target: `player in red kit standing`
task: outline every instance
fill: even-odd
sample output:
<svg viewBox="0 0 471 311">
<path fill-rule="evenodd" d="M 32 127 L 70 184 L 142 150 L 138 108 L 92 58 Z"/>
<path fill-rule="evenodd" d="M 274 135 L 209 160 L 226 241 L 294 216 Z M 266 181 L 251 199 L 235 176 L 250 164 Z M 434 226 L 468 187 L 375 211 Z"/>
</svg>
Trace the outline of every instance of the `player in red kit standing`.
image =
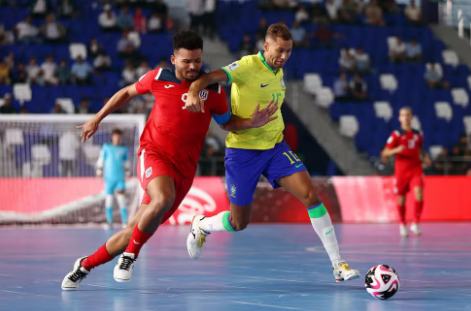
<svg viewBox="0 0 471 311">
<path fill-rule="evenodd" d="M 230 114 L 223 88 L 218 84 L 210 85 L 199 93 L 207 108 L 205 112 L 197 114 L 183 109 L 190 84 L 201 75 L 203 42 L 198 35 L 190 31 L 184 31 L 175 35 L 173 39 L 174 54 L 170 57 L 176 71 L 158 68 L 145 74 L 138 82 L 117 92 L 95 116 L 82 126 L 82 141 L 89 139 L 97 130 L 101 120 L 114 110 L 124 105 L 134 97 L 152 92 L 156 100 L 153 108 L 140 139 L 139 159 L 137 167 L 138 176 L 145 193 L 141 206 L 126 228 L 116 233 L 100 248 L 94 254 L 77 259 L 71 272 L 66 275 L 62 283 L 62 290 L 77 290 L 81 282 L 92 269 L 109 261 L 121 254 L 114 271 L 114 279 L 119 282 L 130 281 L 134 265 L 141 248 L 155 232 L 161 223 L 165 222 L 175 211 L 190 189 L 197 169 L 197 164 L 212 117 L 227 131 L 240 130 L 263 126 L 277 117 L 271 117 L 278 109 L 277 104 L 270 103 L 266 108 L 261 110 L 257 106 L 251 118 L 241 118 Z"/>
<path fill-rule="evenodd" d="M 429 165 L 431 161 L 423 149 L 423 133 L 417 130 L 411 128 L 411 124 L 413 116 L 412 111 L 409 107 L 403 107 L 399 113 L 399 120 L 401 124 L 401 128 L 392 133 L 387 142 L 386 147 L 383 151 L 383 155 L 388 157 L 394 155 L 395 157 L 395 192 L 397 195 L 397 204 L 400 220 L 400 235 L 404 237 L 408 236 L 405 217 L 405 207 L 406 195 L 409 190 L 413 190 L 415 195 L 415 208 L 413 221 L 410 228 L 413 233 L 417 235 L 422 234 L 418 225 L 423 206 L 423 176 L 422 161 Z"/>
</svg>

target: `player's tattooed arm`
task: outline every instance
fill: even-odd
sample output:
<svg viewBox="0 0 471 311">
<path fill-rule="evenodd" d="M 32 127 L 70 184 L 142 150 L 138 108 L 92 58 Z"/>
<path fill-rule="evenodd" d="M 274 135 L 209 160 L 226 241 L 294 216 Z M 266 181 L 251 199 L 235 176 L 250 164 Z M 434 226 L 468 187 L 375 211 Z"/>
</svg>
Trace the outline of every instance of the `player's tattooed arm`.
<svg viewBox="0 0 471 311">
<path fill-rule="evenodd" d="M 230 131 L 239 131 L 252 128 L 256 128 L 261 127 L 270 122 L 277 119 L 279 117 L 273 115 L 279 110 L 278 103 L 272 100 L 265 108 L 260 110 L 260 104 L 257 104 L 257 106 L 253 113 L 251 118 L 242 118 L 235 115 L 231 115 L 229 121 L 220 125 L 223 130 Z"/>
<path fill-rule="evenodd" d="M 100 111 L 91 119 L 84 124 L 76 128 L 83 130 L 82 131 L 81 136 L 83 142 L 88 139 L 98 130 L 98 126 L 101 121 L 109 114 L 118 108 L 126 104 L 133 98 L 140 95 L 137 91 L 135 83 L 116 92 Z"/>
<path fill-rule="evenodd" d="M 185 105 L 185 109 L 186 109 L 192 112 L 198 112 L 200 111 L 204 113 L 204 102 L 199 96 L 199 92 L 205 88 L 209 85 L 220 82 L 228 81 L 228 77 L 226 73 L 222 69 L 218 69 L 209 73 L 205 73 L 199 77 L 196 81 L 192 82 L 188 92 L 188 96 Z"/>
</svg>

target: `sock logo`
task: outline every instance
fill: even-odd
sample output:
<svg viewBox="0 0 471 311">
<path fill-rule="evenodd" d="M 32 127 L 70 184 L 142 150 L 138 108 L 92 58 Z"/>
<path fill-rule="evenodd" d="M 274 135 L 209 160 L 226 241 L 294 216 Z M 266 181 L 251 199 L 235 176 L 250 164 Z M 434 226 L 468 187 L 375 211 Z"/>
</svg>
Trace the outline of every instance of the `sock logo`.
<svg viewBox="0 0 471 311">
<path fill-rule="evenodd" d="M 334 229 L 333 227 L 332 229 L 331 229 L 325 233 L 327 235 L 331 233 Z"/>
<path fill-rule="evenodd" d="M 134 244 L 138 245 L 142 244 L 137 242 L 136 242 L 133 238 L 133 240 Z"/>
</svg>

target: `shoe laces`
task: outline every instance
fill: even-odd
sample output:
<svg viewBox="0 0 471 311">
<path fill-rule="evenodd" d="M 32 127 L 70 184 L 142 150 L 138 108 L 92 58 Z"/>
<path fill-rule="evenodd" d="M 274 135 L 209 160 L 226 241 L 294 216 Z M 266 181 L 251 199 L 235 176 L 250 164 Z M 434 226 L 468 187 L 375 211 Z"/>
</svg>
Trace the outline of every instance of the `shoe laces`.
<svg viewBox="0 0 471 311">
<path fill-rule="evenodd" d="M 137 259 L 134 259 L 128 256 L 123 256 L 121 262 L 119 266 L 119 269 L 129 271 L 131 267 L 135 261 Z"/>
<path fill-rule="evenodd" d="M 348 263 L 344 262 L 342 262 L 338 264 L 337 268 L 342 268 L 348 271 L 351 270 L 353 270 L 349 267 Z"/>
<path fill-rule="evenodd" d="M 87 274 L 85 273 L 79 268 L 70 275 L 69 278 L 72 282 L 76 283 L 78 280 L 79 282 L 85 278 Z"/>
</svg>

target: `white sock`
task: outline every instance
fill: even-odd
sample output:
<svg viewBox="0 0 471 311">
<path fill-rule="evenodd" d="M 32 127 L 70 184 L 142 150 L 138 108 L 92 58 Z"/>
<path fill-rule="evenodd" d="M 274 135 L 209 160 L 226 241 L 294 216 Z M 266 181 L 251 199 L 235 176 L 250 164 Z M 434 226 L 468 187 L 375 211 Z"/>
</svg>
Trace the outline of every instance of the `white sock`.
<svg viewBox="0 0 471 311">
<path fill-rule="evenodd" d="M 310 217 L 311 223 L 315 231 L 321 240 L 326 251 L 331 261 L 334 268 L 341 262 L 343 261 L 341 257 L 337 240 L 334 228 L 332 224 L 330 216 L 322 202 L 318 205 L 308 209 L 308 212 Z"/>
<path fill-rule="evenodd" d="M 229 220 L 230 215 L 230 211 L 225 211 L 211 217 L 206 217 L 199 222 L 199 228 L 204 231 L 207 232 L 225 232 L 229 231 L 233 232 L 235 231 L 232 227 Z"/>
</svg>

